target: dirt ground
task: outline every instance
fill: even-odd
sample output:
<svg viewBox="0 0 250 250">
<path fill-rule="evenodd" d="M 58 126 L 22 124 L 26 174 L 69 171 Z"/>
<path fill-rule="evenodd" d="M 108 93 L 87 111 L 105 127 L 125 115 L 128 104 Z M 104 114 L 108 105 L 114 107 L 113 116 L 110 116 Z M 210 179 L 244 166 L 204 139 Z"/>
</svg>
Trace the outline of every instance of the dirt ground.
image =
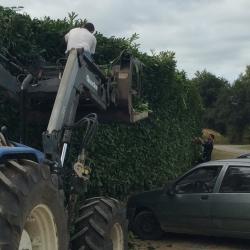
<svg viewBox="0 0 250 250">
<path fill-rule="evenodd" d="M 132 242 L 134 250 L 196 250 L 250 250 L 250 240 L 233 239 L 223 238 L 206 237 L 198 236 L 183 235 L 173 234 L 168 234 L 160 241 L 143 241 L 135 239 Z M 250 152 L 250 145 L 241 146 L 243 145 L 215 145 L 213 155 L 213 159 L 219 159 L 234 158 L 239 155 Z"/>
<path fill-rule="evenodd" d="M 214 148 L 215 150 L 224 152 L 229 153 L 241 155 L 241 154 L 248 153 L 250 152 L 250 146 L 248 145 L 215 145 Z"/>
<path fill-rule="evenodd" d="M 212 159 L 215 160 L 224 159 L 235 158 L 240 155 L 250 152 L 250 145 L 215 145 L 214 148 L 212 156 Z"/>
<path fill-rule="evenodd" d="M 143 241 L 137 240 L 133 241 L 135 250 L 250 250 L 250 240 L 230 239 L 224 238 L 220 238 L 196 236 L 182 235 L 172 234 L 170 235 L 166 235 L 162 240 L 158 241 Z"/>
</svg>

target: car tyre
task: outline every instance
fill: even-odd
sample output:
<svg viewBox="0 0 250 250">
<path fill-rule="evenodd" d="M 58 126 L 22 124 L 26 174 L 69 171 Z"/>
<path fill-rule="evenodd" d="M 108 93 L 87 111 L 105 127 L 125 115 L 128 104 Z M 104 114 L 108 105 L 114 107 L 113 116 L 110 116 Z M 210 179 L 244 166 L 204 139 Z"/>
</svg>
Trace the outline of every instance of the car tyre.
<svg viewBox="0 0 250 250">
<path fill-rule="evenodd" d="M 143 240 L 155 240 L 159 239 L 163 236 L 163 232 L 160 226 L 160 224 L 153 213 L 150 211 L 143 211 L 139 213 L 138 213 L 135 218 L 134 221 L 132 228 L 133 228 L 133 232 Z"/>
</svg>

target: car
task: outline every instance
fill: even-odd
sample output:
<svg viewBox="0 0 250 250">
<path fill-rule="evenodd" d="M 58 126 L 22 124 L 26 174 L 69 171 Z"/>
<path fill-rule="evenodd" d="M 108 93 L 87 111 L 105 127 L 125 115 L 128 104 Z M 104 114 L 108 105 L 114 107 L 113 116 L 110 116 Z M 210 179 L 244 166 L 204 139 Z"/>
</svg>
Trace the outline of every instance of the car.
<svg viewBox="0 0 250 250">
<path fill-rule="evenodd" d="M 238 158 L 250 158 L 250 153 L 247 153 L 243 154 L 237 157 Z"/>
<path fill-rule="evenodd" d="M 211 161 L 201 164 L 193 168 L 173 182 L 168 183 L 162 188 L 133 195 L 129 199 L 127 205 L 127 214 L 129 222 L 129 226 L 135 234 L 142 239 L 153 240 L 161 238 L 164 232 L 170 232 L 179 233 L 229 237 L 250 238 L 250 159 L 238 159 Z"/>
</svg>

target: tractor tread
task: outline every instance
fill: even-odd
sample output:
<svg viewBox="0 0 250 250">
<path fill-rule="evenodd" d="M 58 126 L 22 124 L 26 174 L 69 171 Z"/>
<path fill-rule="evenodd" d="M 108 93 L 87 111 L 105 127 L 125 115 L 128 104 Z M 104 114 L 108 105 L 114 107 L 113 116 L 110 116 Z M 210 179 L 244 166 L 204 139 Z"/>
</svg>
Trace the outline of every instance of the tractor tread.
<svg viewBox="0 0 250 250">
<path fill-rule="evenodd" d="M 0 172 L 0 250 L 18 250 L 21 236 L 25 223 L 27 217 L 34 206 L 41 203 L 46 202 L 55 216 L 55 220 L 58 226 L 58 237 L 60 249 L 64 250 L 68 250 L 68 237 L 67 218 L 65 210 L 59 189 L 55 188 L 51 178 L 46 179 L 42 178 L 42 168 L 45 166 L 39 166 L 38 163 L 27 160 L 21 160 L 17 161 L 13 160 L 8 160 L 3 164 L 1 165 Z M 50 172 L 46 175 L 51 176 Z"/>
<path fill-rule="evenodd" d="M 71 239 L 72 246 L 72 250 L 77 250 L 81 249 L 90 250 L 98 250 L 111 249 L 105 247 L 110 246 L 111 242 L 110 233 L 111 233 L 111 229 L 115 223 L 119 223 L 124 233 L 124 250 L 128 249 L 127 248 L 127 223 L 126 216 L 123 209 L 117 201 L 109 198 L 101 197 L 92 197 L 94 198 L 87 199 L 82 205 L 79 210 L 79 215 L 75 222 L 75 233 Z"/>
<path fill-rule="evenodd" d="M 108 222 L 109 221 L 109 217 L 101 207 L 97 206 L 95 206 L 95 209 L 100 215 L 101 216 L 106 220 L 104 221 Z"/>
<path fill-rule="evenodd" d="M 13 160 L 9 160 L 8 162 L 7 160 L 7 165 L 8 165 L 14 168 L 21 173 L 25 175 L 26 175 L 28 171 L 26 167 L 25 169 L 25 167 L 21 165 L 17 162 Z"/>
<path fill-rule="evenodd" d="M 0 171 L 0 182 L 2 182 L 13 194 L 18 195 L 19 191 L 16 185 L 4 174 Z"/>
<path fill-rule="evenodd" d="M 84 216 L 78 217 L 75 221 L 75 223 L 78 223 L 85 219 L 89 217 L 93 214 L 93 211 L 88 211 L 88 212 L 83 215 Z"/>
<path fill-rule="evenodd" d="M 98 222 L 97 224 L 92 218 L 91 220 L 90 218 L 89 223 L 96 232 L 97 233 L 103 238 L 104 238 L 105 234 L 105 229 L 104 231 L 99 224 L 98 226 Z"/>
<path fill-rule="evenodd" d="M 85 234 L 88 230 L 88 228 L 86 227 L 84 228 L 80 231 L 75 234 L 71 239 L 71 241 L 73 241 L 79 237 L 83 235 L 85 235 Z"/>
<path fill-rule="evenodd" d="M 102 202 L 107 205 L 112 212 L 115 210 L 116 205 L 114 204 L 113 203 L 111 199 L 111 201 L 107 199 L 101 199 Z"/>
<path fill-rule="evenodd" d="M 91 241 L 91 238 L 86 236 L 85 239 L 88 246 L 90 250 L 100 250 L 100 249 L 93 241 L 92 239 Z"/>
<path fill-rule="evenodd" d="M 91 197 L 93 198 L 89 198 L 84 201 L 84 203 L 94 201 L 92 200 L 96 201 L 101 199 L 102 198 L 104 197 Z"/>
<path fill-rule="evenodd" d="M 83 205 L 80 207 L 80 210 L 82 210 L 97 204 L 100 202 L 98 201 L 93 201 L 93 202 Z"/>
</svg>

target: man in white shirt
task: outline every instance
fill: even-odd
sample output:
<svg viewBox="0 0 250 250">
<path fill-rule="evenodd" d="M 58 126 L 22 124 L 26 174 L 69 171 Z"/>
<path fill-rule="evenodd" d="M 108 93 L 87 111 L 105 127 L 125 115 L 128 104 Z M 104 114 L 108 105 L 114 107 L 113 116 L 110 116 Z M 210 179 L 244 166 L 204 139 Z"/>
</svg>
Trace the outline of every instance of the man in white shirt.
<svg viewBox="0 0 250 250">
<path fill-rule="evenodd" d="M 94 35 L 93 34 L 95 30 L 95 28 L 93 24 L 91 23 L 87 23 L 82 27 L 74 28 L 69 31 L 65 36 L 65 40 L 67 43 L 67 48 L 66 53 L 67 53 L 72 49 L 84 48 L 85 53 L 89 56 L 95 53 L 96 45 L 96 39 Z"/>
</svg>

